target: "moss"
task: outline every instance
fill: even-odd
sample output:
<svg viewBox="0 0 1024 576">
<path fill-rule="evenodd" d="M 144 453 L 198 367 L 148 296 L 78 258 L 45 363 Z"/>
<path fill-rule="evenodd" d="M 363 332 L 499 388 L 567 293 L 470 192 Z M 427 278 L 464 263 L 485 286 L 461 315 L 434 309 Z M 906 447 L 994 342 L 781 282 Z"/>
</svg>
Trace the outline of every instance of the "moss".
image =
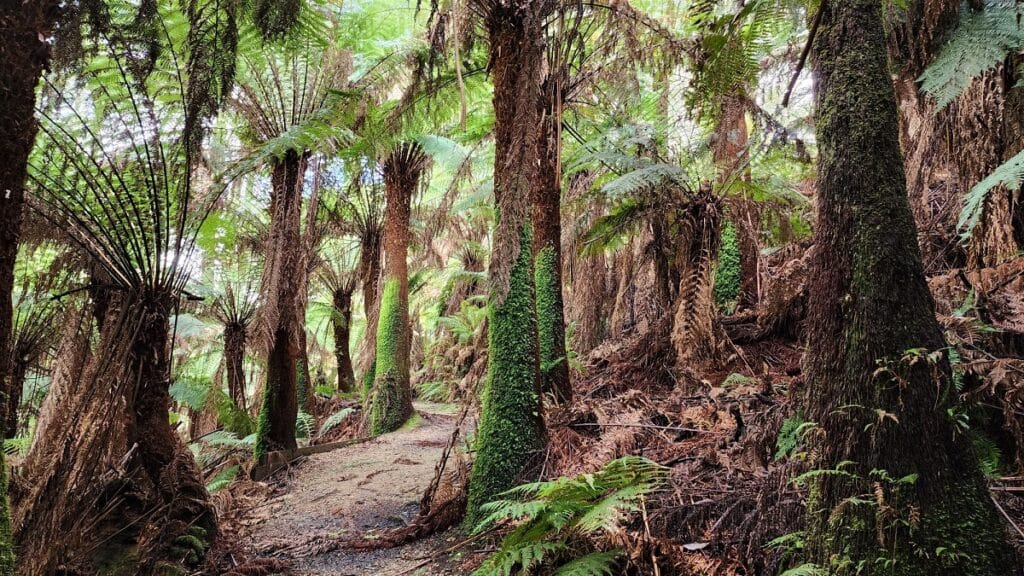
<svg viewBox="0 0 1024 576">
<path fill-rule="evenodd" d="M 304 408 L 308 399 L 309 386 L 306 377 L 306 360 L 301 358 L 296 361 L 296 386 L 297 402 L 300 410 Z"/>
<path fill-rule="evenodd" d="M 730 221 L 722 228 L 718 263 L 716 270 L 714 289 L 715 302 L 720 309 L 727 310 L 734 304 L 740 293 L 742 274 L 740 248 L 738 234 L 735 226 Z"/>
<path fill-rule="evenodd" d="M 808 509 L 811 513 L 810 547 L 815 560 L 830 567 L 829 574 L 836 576 L 854 576 L 864 574 L 895 576 L 928 576 L 934 574 L 952 574 L 976 576 L 992 576 L 1015 573 L 1013 553 L 1005 546 L 1005 531 L 999 519 L 981 497 L 987 488 L 971 479 L 952 480 L 942 486 L 943 496 L 938 504 L 924 509 L 914 504 L 919 487 L 908 484 L 897 490 L 878 479 L 858 486 L 860 491 L 874 494 L 873 499 L 859 505 L 841 504 L 830 510 L 821 509 L 823 481 L 812 483 L 808 499 Z M 885 495 L 884 507 L 881 511 L 876 502 L 882 489 Z"/>
<path fill-rule="evenodd" d="M 2 450 L 0 450 L 0 576 L 13 576 L 15 572 L 15 556 L 11 523 L 11 516 L 8 492 L 8 483 L 5 457 Z"/>
<path fill-rule="evenodd" d="M 257 421 L 256 430 L 256 440 L 253 457 L 255 461 L 260 462 L 267 454 L 270 450 L 270 442 L 269 438 L 271 427 L 271 418 L 270 413 L 272 409 L 273 400 L 277 392 L 278 382 L 269 378 L 265 386 L 260 410 Z"/>
<path fill-rule="evenodd" d="M 405 345 L 407 337 L 407 312 L 404 308 L 407 304 L 401 296 L 401 282 L 396 278 L 388 278 L 385 282 L 381 297 L 376 346 L 375 379 L 371 394 L 370 411 L 370 431 L 373 436 L 394 431 L 401 427 L 411 414 L 411 393 L 409 381 L 408 350 Z"/>
<path fill-rule="evenodd" d="M 539 355 L 542 377 L 548 373 L 560 362 L 565 362 L 564 357 L 556 356 L 558 348 L 556 342 L 559 332 L 556 325 L 562 321 L 557 306 L 558 301 L 556 292 L 562 288 L 557 284 L 558 275 L 554 268 L 556 264 L 556 255 L 553 247 L 549 246 L 538 252 L 535 258 L 535 271 L 537 326 Z"/>
<path fill-rule="evenodd" d="M 465 528 L 472 529 L 483 517 L 481 506 L 515 485 L 524 469 L 544 445 L 543 430 L 536 379 L 537 353 L 531 250 L 531 230 L 527 224 L 521 232 L 521 250 L 511 272 L 509 291 L 504 301 L 499 304 L 492 298 L 488 305 L 489 321 L 488 377 L 483 391 L 480 423 L 475 444 L 476 452 L 470 483 Z"/>
<path fill-rule="evenodd" d="M 367 371 L 363 376 L 362 380 L 361 395 L 364 401 L 368 398 L 372 390 L 376 372 L 376 359 L 374 359 Z"/>
</svg>

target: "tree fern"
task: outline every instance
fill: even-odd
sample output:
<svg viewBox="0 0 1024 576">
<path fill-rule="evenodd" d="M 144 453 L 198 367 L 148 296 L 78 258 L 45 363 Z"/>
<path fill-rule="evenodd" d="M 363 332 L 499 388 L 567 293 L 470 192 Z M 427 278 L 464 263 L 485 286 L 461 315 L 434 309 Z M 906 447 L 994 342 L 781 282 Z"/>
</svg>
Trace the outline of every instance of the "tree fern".
<svg viewBox="0 0 1024 576">
<path fill-rule="evenodd" d="M 946 106 L 963 93 L 975 78 L 994 68 L 1006 59 L 1008 54 L 1024 49 L 1024 30 L 1020 18 L 1024 13 L 1024 9 L 1013 0 L 987 0 L 983 10 L 971 11 L 964 16 L 954 35 L 931 64 L 920 77 L 921 89 L 935 98 L 940 109 Z"/>
<path fill-rule="evenodd" d="M 478 576 L 524 574 L 541 565 L 557 567 L 556 575 L 610 575 L 619 551 L 606 551 L 590 553 L 563 564 L 567 556 L 579 549 L 584 537 L 619 526 L 630 512 L 636 511 L 643 496 L 659 488 L 667 479 L 667 469 L 645 458 L 628 456 L 609 463 L 598 472 L 550 481 L 520 485 L 504 493 L 505 498 L 485 505 L 484 510 L 490 514 L 481 522 L 478 531 L 500 522 L 510 522 L 517 525 L 502 541 L 498 551 L 491 555 L 473 575 Z"/>
</svg>

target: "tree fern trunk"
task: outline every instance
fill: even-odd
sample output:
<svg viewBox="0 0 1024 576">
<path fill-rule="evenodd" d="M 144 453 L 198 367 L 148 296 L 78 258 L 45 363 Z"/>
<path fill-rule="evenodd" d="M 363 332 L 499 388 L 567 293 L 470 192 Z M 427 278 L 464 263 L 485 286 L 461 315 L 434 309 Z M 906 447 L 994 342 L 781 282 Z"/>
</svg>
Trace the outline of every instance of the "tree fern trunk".
<svg viewBox="0 0 1024 576">
<path fill-rule="evenodd" d="M 489 36 L 494 88 L 495 138 L 494 190 L 498 219 L 492 247 L 488 309 L 488 374 L 482 397 L 480 423 L 468 497 L 466 526 L 471 528 L 484 517 L 480 507 L 517 483 L 525 468 L 534 460 L 545 443 L 538 377 L 537 335 L 530 213 L 531 187 L 534 180 L 540 124 L 537 103 L 544 55 L 542 28 L 547 2 L 480 2 L 487 12 L 486 25 Z"/>
<path fill-rule="evenodd" d="M 262 285 L 263 308 L 260 328 L 262 341 L 268 342 L 267 379 L 264 389 L 261 410 L 257 424 L 257 440 L 255 455 L 257 459 L 272 451 L 296 448 L 295 427 L 298 410 L 298 371 L 304 337 L 305 312 L 302 292 L 304 288 L 297 279 L 304 279 L 301 231 L 302 189 L 307 157 L 294 152 L 288 152 L 282 160 L 274 164 L 271 169 L 272 191 L 270 236 L 267 247 L 267 263 L 264 269 Z"/>
<path fill-rule="evenodd" d="M 410 360 L 411 334 L 409 321 L 408 282 L 408 254 L 411 199 L 418 186 L 420 175 L 425 166 L 426 159 L 419 145 L 408 143 L 399 146 L 385 162 L 383 168 L 386 201 L 384 225 L 384 286 L 380 302 L 376 343 L 375 380 L 370 398 L 370 432 L 375 435 L 397 430 L 413 413 L 410 377 Z"/>
<path fill-rule="evenodd" d="M 917 0 L 910 2 L 905 14 L 891 19 L 888 46 L 891 59 L 898 72 L 895 83 L 899 104 L 900 137 L 906 164 L 908 191 L 917 226 L 926 271 L 931 272 L 962 266 L 973 268 L 993 266 L 1015 256 L 1020 246 L 1014 235 L 1021 236 L 1024 230 L 1014 230 L 1011 193 L 1004 188 L 996 188 L 988 196 L 979 225 L 967 251 L 959 244 L 955 227 L 963 199 L 972 187 L 1020 150 L 1020 141 L 1014 142 L 1012 123 L 1023 114 L 1013 90 L 1015 82 L 1002 65 L 974 80 L 966 92 L 943 110 L 937 111 L 933 100 L 919 90 L 917 79 L 939 52 L 958 22 L 962 4 L 959 0 Z"/>
<path fill-rule="evenodd" d="M 247 410 L 246 404 L 245 389 L 244 359 L 246 343 L 246 327 L 239 325 L 233 324 L 225 327 L 223 335 L 224 343 L 224 360 L 229 396 L 234 404 L 242 410 Z"/>
<path fill-rule="evenodd" d="M 955 430 L 947 412 L 953 395 L 949 364 L 942 356 L 945 346 L 922 269 L 899 146 L 896 104 L 888 68 L 880 9 L 876 0 L 825 1 L 815 52 L 817 67 L 817 137 L 820 153 L 817 205 L 816 247 L 811 260 L 806 366 L 808 411 L 819 435 L 813 438 L 815 468 L 843 470 L 813 477 L 808 506 L 808 558 L 831 574 L 893 574 L 903 576 L 943 574 L 1001 575 L 1018 573 L 1013 554 L 967 438 Z M 871 495 L 864 504 L 852 504 L 851 499 Z"/>
<path fill-rule="evenodd" d="M 552 78 L 548 78 L 541 90 L 540 112 L 543 120 L 538 141 L 538 154 L 539 164 L 532 190 L 533 214 L 535 229 L 532 248 L 534 257 L 537 306 L 538 338 L 541 370 L 541 390 L 552 394 L 558 403 L 570 402 L 572 396 L 567 353 L 565 343 L 565 320 L 562 280 L 561 216 L 560 131 L 557 123 L 561 117 L 561 98 L 556 92 L 559 84 Z"/>
<path fill-rule="evenodd" d="M 350 342 L 350 327 L 352 315 L 351 292 L 339 289 L 334 291 L 333 296 L 332 325 L 334 338 L 335 356 L 337 367 L 337 387 L 339 391 L 347 393 L 355 390 L 355 377 L 351 355 L 349 350 Z"/>
</svg>

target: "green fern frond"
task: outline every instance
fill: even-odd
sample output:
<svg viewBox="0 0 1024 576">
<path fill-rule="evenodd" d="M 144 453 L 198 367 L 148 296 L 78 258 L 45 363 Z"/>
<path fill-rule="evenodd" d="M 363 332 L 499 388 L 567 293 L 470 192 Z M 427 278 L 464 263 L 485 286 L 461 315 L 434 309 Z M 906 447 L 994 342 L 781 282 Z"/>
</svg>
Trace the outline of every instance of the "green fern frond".
<svg viewBox="0 0 1024 576">
<path fill-rule="evenodd" d="M 229 485 L 235 478 L 241 469 L 241 467 L 237 465 L 226 468 L 220 471 L 206 486 L 207 491 L 212 494 Z"/>
<path fill-rule="evenodd" d="M 968 243 L 984 212 L 984 208 L 989 192 L 998 187 L 1003 186 L 1013 191 L 1019 190 L 1024 179 L 1024 150 L 1000 166 L 990 175 L 974 186 L 966 196 L 960 214 L 957 225 L 962 242 Z"/>
<path fill-rule="evenodd" d="M 611 551 L 594 552 L 573 560 L 560 567 L 554 572 L 554 576 L 611 576 L 615 568 L 616 562 L 624 553 L 618 550 Z"/>
<path fill-rule="evenodd" d="M 332 429 L 339 425 L 354 412 L 354 408 L 348 407 L 341 410 L 331 415 L 322 423 L 318 432 L 318 436 L 322 436 Z"/>
<path fill-rule="evenodd" d="M 971 11 L 965 15 L 951 40 L 943 48 L 935 60 L 918 79 L 921 83 L 921 89 L 935 98 L 940 109 L 946 106 L 962 94 L 974 79 L 997 66 L 1010 54 L 1024 49 L 1024 30 L 1020 18 L 1024 13 L 1024 9 L 1013 0 L 988 0 L 983 10 Z"/>
</svg>

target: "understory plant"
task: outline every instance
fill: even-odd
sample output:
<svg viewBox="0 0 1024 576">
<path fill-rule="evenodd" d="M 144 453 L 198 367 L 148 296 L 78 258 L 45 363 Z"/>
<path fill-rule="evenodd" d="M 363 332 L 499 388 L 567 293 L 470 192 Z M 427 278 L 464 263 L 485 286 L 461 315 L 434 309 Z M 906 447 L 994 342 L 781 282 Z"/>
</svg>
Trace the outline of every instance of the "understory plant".
<svg viewBox="0 0 1024 576">
<path fill-rule="evenodd" d="M 641 510 L 644 497 L 663 486 L 668 476 L 667 468 L 645 458 L 634 456 L 627 456 L 610 462 L 597 472 L 547 481 L 523 484 L 503 493 L 502 498 L 482 506 L 482 511 L 488 514 L 475 530 L 479 532 L 498 525 L 509 524 L 516 526 L 503 539 L 498 549 L 474 572 L 474 576 L 510 576 L 514 574 L 528 574 L 544 565 L 558 576 L 611 575 L 624 550 L 600 550 L 592 542 L 592 537 L 621 530 L 623 524 L 631 514 Z"/>
</svg>

